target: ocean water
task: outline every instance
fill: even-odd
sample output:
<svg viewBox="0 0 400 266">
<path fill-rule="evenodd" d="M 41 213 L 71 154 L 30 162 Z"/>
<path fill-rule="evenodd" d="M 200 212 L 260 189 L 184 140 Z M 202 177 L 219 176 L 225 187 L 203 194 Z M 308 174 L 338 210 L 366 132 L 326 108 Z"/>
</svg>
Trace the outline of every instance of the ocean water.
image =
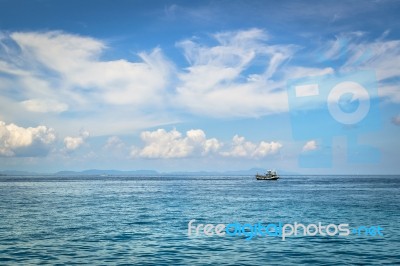
<svg viewBox="0 0 400 266">
<path fill-rule="evenodd" d="M 148 265 L 362 265 L 391 265 L 400 264 L 400 176 L 285 176 L 279 181 L 257 181 L 251 176 L 101 177 L 72 177 L 45 176 L 41 177 L 0 177 L 0 265 L 68 264 L 113 265 L 131 264 Z M 203 234 L 188 236 L 188 221 L 196 219 L 194 225 L 202 224 L 259 223 L 297 223 L 348 224 L 352 227 L 359 226 L 379 226 L 383 228 L 383 236 L 376 236 L 352 234 L 348 236 L 290 236 L 284 241 L 278 236 L 259 236 L 247 241 L 245 236 L 207 236 Z"/>
</svg>

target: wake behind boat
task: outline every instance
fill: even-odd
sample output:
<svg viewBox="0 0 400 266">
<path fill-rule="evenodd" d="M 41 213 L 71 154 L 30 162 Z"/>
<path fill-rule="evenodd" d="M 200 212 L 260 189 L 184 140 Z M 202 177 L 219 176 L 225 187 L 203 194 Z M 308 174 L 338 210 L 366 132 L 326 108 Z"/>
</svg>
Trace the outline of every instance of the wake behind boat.
<svg viewBox="0 0 400 266">
<path fill-rule="evenodd" d="M 278 180 L 279 178 L 279 177 L 276 172 L 277 171 L 274 171 L 268 170 L 266 173 L 261 175 L 257 173 L 256 175 L 256 179 L 259 180 Z"/>
</svg>

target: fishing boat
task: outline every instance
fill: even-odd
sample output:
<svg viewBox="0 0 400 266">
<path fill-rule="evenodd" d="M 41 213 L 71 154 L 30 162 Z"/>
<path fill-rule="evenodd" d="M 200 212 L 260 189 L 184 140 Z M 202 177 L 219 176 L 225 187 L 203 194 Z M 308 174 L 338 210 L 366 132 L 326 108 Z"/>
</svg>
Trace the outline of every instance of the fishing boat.
<svg viewBox="0 0 400 266">
<path fill-rule="evenodd" d="M 264 174 L 258 174 L 257 172 L 256 177 L 256 179 L 259 180 L 278 180 L 279 178 L 279 176 L 278 176 L 276 171 L 269 170 Z"/>
</svg>

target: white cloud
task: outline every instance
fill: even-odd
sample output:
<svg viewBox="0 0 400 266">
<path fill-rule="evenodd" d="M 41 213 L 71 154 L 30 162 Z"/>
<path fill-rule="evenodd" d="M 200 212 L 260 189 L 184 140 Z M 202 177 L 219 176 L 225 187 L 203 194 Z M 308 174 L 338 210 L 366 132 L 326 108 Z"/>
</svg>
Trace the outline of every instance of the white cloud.
<svg viewBox="0 0 400 266">
<path fill-rule="evenodd" d="M 224 151 L 222 150 L 225 145 L 219 140 L 215 138 L 207 139 L 203 130 L 199 129 L 194 129 L 187 131 L 185 136 L 175 129 L 168 132 L 164 129 L 159 129 L 154 131 L 146 131 L 141 133 L 141 138 L 145 145 L 141 148 L 133 147 L 131 153 L 131 157 L 152 158 L 184 158 L 194 156 L 221 155 L 225 157 L 236 157 L 259 158 L 278 153 L 282 146 L 282 144 L 278 142 L 269 142 L 261 141 L 258 145 L 244 139 L 246 138 L 235 135 L 232 140 L 232 143 L 225 146 L 230 147 L 230 151 Z"/>
<path fill-rule="evenodd" d="M 334 61 L 344 54 L 350 57 L 343 66 L 334 64 L 335 68 L 327 67 L 322 68 L 297 65 L 290 60 L 299 48 L 293 45 L 272 44 L 266 32 L 260 29 L 221 32 L 211 36 L 215 44 L 206 44 L 198 39 L 185 40 L 178 43 L 188 61 L 188 67 L 180 70 L 166 58 L 160 48 L 136 54 L 139 59 L 135 61 L 124 59 L 106 61 L 103 57 L 108 48 L 106 42 L 98 39 L 57 31 L 41 32 L 15 32 L 8 35 L 4 33 L 0 40 L 0 73 L 7 73 L 0 78 L 0 89 L 5 92 L 0 95 L 1 112 L 3 117 L 17 122 L 27 118 L 14 106 L 22 106 L 33 123 L 42 117 L 37 113 L 43 113 L 53 126 L 66 135 L 71 135 L 83 124 L 95 135 L 111 135 L 120 134 L 180 121 L 175 108 L 182 109 L 186 112 L 215 117 L 254 117 L 288 111 L 286 88 L 286 79 L 305 76 L 331 74 L 338 70 L 343 71 L 360 67 L 366 67 L 376 69 L 380 83 L 379 88 L 380 96 L 392 102 L 400 103 L 399 72 L 395 62 L 400 61 L 400 41 L 389 41 L 382 38 L 372 41 L 363 41 L 363 36 L 358 33 L 353 33 L 347 36 L 348 42 L 341 42 L 340 38 L 330 44 L 325 55 Z M 215 148 L 215 141 L 208 141 L 211 150 Z M 304 57 L 309 58 L 308 51 Z M 57 114 L 65 112 L 62 117 Z"/>
<path fill-rule="evenodd" d="M 302 151 L 305 152 L 316 150 L 318 147 L 318 145 L 316 141 L 315 140 L 311 140 L 309 141 L 303 146 Z"/>
<path fill-rule="evenodd" d="M 187 135 L 188 144 L 198 148 L 202 155 L 204 155 L 217 152 L 222 146 L 222 142 L 221 144 L 216 138 L 207 139 L 205 134 L 202 130 L 198 129 L 194 130 L 191 130 L 187 131 L 186 135 Z"/>
<path fill-rule="evenodd" d="M 371 69 L 375 69 L 377 73 L 378 80 L 383 81 L 383 80 L 400 76 L 400 72 L 396 63 L 400 58 L 400 40 L 377 40 L 373 42 L 363 42 L 359 44 L 352 44 L 348 46 L 350 46 L 351 56 L 343 67 L 344 68 L 350 68 L 354 66 L 354 65 L 363 67 L 367 67 Z"/>
<path fill-rule="evenodd" d="M 152 158 L 182 158 L 198 154 L 203 155 L 217 151 L 221 146 L 221 145 L 216 138 L 206 139 L 205 133 L 199 129 L 187 131 L 184 138 L 181 133 L 174 129 L 168 132 L 162 128 L 155 131 L 146 131 L 141 133 L 141 138 L 145 145 L 142 149 L 133 148 L 131 154 L 133 157 Z"/>
<path fill-rule="evenodd" d="M 281 143 L 277 142 L 269 142 L 261 141 L 256 149 L 252 155 L 254 157 L 264 157 L 269 155 L 278 153 L 279 151 L 283 146 Z"/>
<path fill-rule="evenodd" d="M 61 83 L 67 84 L 67 90 L 71 93 L 73 88 L 79 88 L 84 91 L 90 92 L 88 95 L 97 97 L 96 100 L 118 105 L 133 104 L 139 105 L 150 101 L 148 100 L 159 100 L 159 92 L 163 90 L 167 84 L 171 67 L 170 63 L 164 58 L 159 48 L 154 49 L 151 53 L 147 53 L 143 52 L 138 54 L 143 62 L 130 62 L 126 60 L 101 61 L 100 57 L 102 53 L 107 47 L 102 41 L 92 38 L 79 36 L 56 31 L 42 33 L 30 32 L 27 33 L 19 32 L 11 34 L 11 38 L 21 47 L 23 56 L 31 64 L 40 64 L 44 67 L 56 72 L 59 76 L 57 77 Z"/>
<path fill-rule="evenodd" d="M 65 74 L 69 77 L 74 76 L 73 73 L 79 70 L 84 70 L 88 63 L 92 61 L 96 61 L 102 50 L 105 49 L 105 45 L 100 41 L 93 38 L 64 33 L 59 31 L 52 31 L 48 32 L 13 32 L 10 36 L 22 50 L 22 55 L 25 60 L 30 59 L 30 64 L 39 63 L 52 70 Z"/>
<path fill-rule="evenodd" d="M 34 112 L 45 113 L 49 112 L 60 113 L 65 111 L 68 109 L 68 105 L 54 100 L 36 99 L 29 99 L 31 100 L 22 101 L 21 103 L 24 108 L 29 111 Z"/>
<path fill-rule="evenodd" d="M 379 88 L 379 96 L 385 99 L 385 101 L 391 102 L 394 103 L 400 103 L 400 82 L 397 83 L 399 84 L 393 83 L 395 84 L 380 84 Z"/>
<path fill-rule="evenodd" d="M 215 138 L 210 138 L 212 139 L 208 139 L 203 143 L 203 147 L 204 149 L 202 152 L 203 155 L 211 153 L 216 153 L 223 145 Z"/>
<path fill-rule="evenodd" d="M 88 131 L 82 131 L 79 136 L 75 137 L 68 136 L 64 138 L 64 145 L 67 151 L 72 151 L 77 149 L 85 143 L 85 141 L 90 135 Z"/>
<path fill-rule="evenodd" d="M 140 152 L 140 157 L 151 158 L 175 158 L 186 157 L 191 151 L 192 148 L 187 146 L 185 141 L 182 137 L 181 133 L 175 130 L 167 132 L 163 129 L 158 129 L 157 131 L 149 132 L 151 131 L 142 132 L 141 139 L 147 144 Z"/>
<path fill-rule="evenodd" d="M 361 69 L 369 69 L 375 71 L 378 84 L 379 96 L 390 102 L 396 103 L 400 103 L 400 92 L 399 88 L 400 84 L 400 72 L 397 64 L 400 60 L 400 40 L 387 40 L 385 39 L 389 31 L 385 31 L 382 36 L 374 40 L 365 40 L 363 34 L 358 33 L 342 34 L 335 42 L 331 42 L 328 46 L 329 51 L 328 55 L 332 57 L 327 59 L 334 59 L 340 56 L 346 56 L 346 62 L 342 65 L 338 67 L 338 70 L 345 72 L 357 71 Z M 378 95 L 373 95 L 373 97 L 377 97 Z"/>
<path fill-rule="evenodd" d="M 106 144 L 104 146 L 105 149 L 110 150 L 117 150 L 122 149 L 126 146 L 122 140 L 118 137 L 116 136 L 112 136 L 108 138 Z"/>
<path fill-rule="evenodd" d="M 240 157 L 259 158 L 278 153 L 283 146 L 281 143 L 272 141 L 268 143 L 269 142 L 262 141 L 257 144 L 245 140 L 245 138 L 237 135 L 235 135 L 232 140 L 232 147 L 230 151 L 221 152 L 221 155 L 228 157 Z"/>
<path fill-rule="evenodd" d="M 250 142 L 246 141 L 244 137 L 241 137 L 237 135 L 235 135 L 232 140 L 233 144 L 231 151 L 227 152 L 220 153 L 224 156 L 240 157 L 244 157 L 248 156 L 254 152 L 256 148 L 256 145 Z"/>
<path fill-rule="evenodd" d="M 0 156 L 41 156 L 46 155 L 51 147 L 56 138 L 53 128 L 47 128 L 46 126 L 30 127 L 26 128 L 20 127 L 14 124 L 7 124 L 1 121 L 0 122 Z"/>
<path fill-rule="evenodd" d="M 71 151 L 76 149 L 84 143 L 84 141 L 82 137 L 69 137 L 69 136 L 64 138 L 64 144 L 66 149 Z"/>
<path fill-rule="evenodd" d="M 135 62 L 124 59 L 114 60 L 103 60 L 102 56 L 108 48 L 104 41 L 93 38 L 71 34 L 59 31 L 47 32 L 15 32 L 4 36 L 0 40 L 0 73 L 7 73 L 2 82 L 3 86 L 8 93 L 2 95 L 7 102 L 15 104 L 19 102 L 26 111 L 37 113 L 49 113 L 55 115 L 62 112 L 84 113 L 91 126 L 102 130 L 104 134 L 122 133 L 117 130 L 122 124 L 131 131 L 134 126 L 128 126 L 133 119 L 137 121 L 135 125 L 153 126 L 171 122 L 171 114 L 159 115 L 154 115 L 165 105 L 167 96 L 165 92 L 169 85 L 174 66 L 164 56 L 160 48 L 156 48 L 149 52 L 142 52 L 137 54 L 139 59 Z M 64 131 L 69 131 L 72 123 L 76 120 L 75 116 L 64 116 L 51 122 Z M 7 119 L 18 119 L 18 113 Z M 106 106 L 109 112 L 102 112 Z M 108 123 L 108 127 L 103 126 L 104 121 Z"/>
<path fill-rule="evenodd" d="M 209 47 L 201 45 L 191 40 L 180 41 L 179 46 L 183 48 L 185 56 L 190 65 L 185 72 L 179 75 L 180 82 L 177 88 L 177 103 L 195 113 L 212 116 L 259 116 L 287 110 L 287 99 L 284 82 L 276 82 L 271 79 L 277 70 L 294 52 L 294 47 L 286 45 L 271 45 L 267 44 L 268 37 L 265 32 L 259 29 L 253 29 L 244 31 L 225 32 L 213 35 L 218 45 Z M 248 70 L 252 67 L 261 69 L 256 72 Z"/>
<path fill-rule="evenodd" d="M 330 67 L 322 68 L 316 68 L 297 66 L 287 66 L 283 72 L 285 73 L 285 77 L 289 79 L 293 79 L 311 76 L 320 76 L 324 75 L 333 74 L 334 73 L 334 69 Z"/>
<path fill-rule="evenodd" d="M 398 115 L 393 117 L 392 119 L 392 123 L 398 126 L 400 126 L 400 114 Z"/>
</svg>

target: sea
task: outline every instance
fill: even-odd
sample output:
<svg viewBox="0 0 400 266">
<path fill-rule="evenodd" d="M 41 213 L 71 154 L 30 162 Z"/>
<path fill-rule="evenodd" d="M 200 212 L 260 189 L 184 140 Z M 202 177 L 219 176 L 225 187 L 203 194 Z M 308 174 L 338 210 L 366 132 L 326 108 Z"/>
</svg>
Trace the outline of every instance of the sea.
<svg viewBox="0 0 400 266">
<path fill-rule="evenodd" d="M 46 176 L 0 176 L 0 265 L 71 265 L 76 264 L 99 265 L 400 265 L 400 176 L 283 176 L 277 181 L 258 181 L 252 176 Z M 315 225 L 330 226 L 330 235 L 317 233 Z M 335 230 L 341 223 L 344 228 L 348 228 L 350 233 L 342 235 Z M 282 225 L 287 225 L 285 232 L 289 235 L 282 239 Z M 268 223 L 277 225 L 268 229 L 271 234 L 265 234 Z M 226 225 L 217 233 L 215 229 L 218 224 Z M 293 230 L 295 224 L 306 228 L 299 227 L 296 235 Z M 255 232 L 253 237 L 249 238 L 250 232 Z"/>
</svg>

